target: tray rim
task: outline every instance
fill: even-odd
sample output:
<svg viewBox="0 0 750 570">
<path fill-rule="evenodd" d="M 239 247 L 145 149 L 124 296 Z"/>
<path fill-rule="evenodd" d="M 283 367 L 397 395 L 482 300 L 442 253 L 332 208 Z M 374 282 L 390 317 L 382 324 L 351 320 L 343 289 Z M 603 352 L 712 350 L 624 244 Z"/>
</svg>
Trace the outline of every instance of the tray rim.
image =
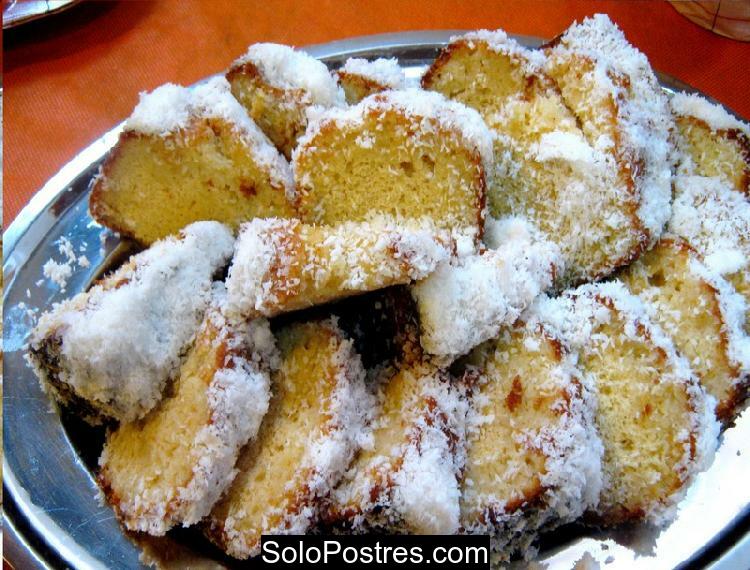
<svg viewBox="0 0 750 570">
<path fill-rule="evenodd" d="M 11 543 L 10 551 L 26 554 L 23 567 L 53 568 L 62 563 L 75 567 L 101 567 L 100 563 L 89 555 L 85 549 L 72 540 L 65 540 L 69 536 L 45 513 L 31 502 L 24 501 L 25 490 L 21 487 L 3 454 L 3 524 L 6 529 L 3 540 Z M 124 124 L 123 120 L 95 140 L 72 158 L 39 189 L 13 220 L 3 235 L 3 274 L 5 286 L 4 297 L 19 266 L 12 255 L 25 246 L 36 245 L 37 236 L 47 234 L 54 221 L 41 219 L 42 215 L 69 186 L 88 168 L 102 159 L 115 144 Z M 330 60 L 340 57 L 364 56 L 371 52 L 400 48 L 419 48 L 432 49 L 445 45 L 452 36 L 465 33 L 469 30 L 438 30 L 410 31 L 358 36 L 300 47 L 317 59 Z M 711 568 L 729 570 L 737 560 L 750 560 L 750 506 L 734 519 L 722 532 L 727 533 L 745 530 L 740 537 L 703 562 Z M 656 72 L 663 89 L 669 93 L 680 91 L 698 93 L 721 106 L 736 117 L 742 118 L 726 106 L 689 85 L 669 75 Z M 685 564 L 691 568 L 695 562 L 716 548 L 721 535 L 716 535 L 695 557 Z M 535 36 L 508 34 L 524 45 L 534 48 L 543 43 L 543 39 Z M 9 516 L 8 510 L 16 514 Z"/>
</svg>

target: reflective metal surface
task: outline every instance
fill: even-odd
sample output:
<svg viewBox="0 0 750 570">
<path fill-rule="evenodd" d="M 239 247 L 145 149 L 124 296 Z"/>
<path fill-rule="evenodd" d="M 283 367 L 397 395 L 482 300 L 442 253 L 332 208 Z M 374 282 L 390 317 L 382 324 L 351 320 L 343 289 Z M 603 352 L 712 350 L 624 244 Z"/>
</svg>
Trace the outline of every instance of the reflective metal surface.
<svg viewBox="0 0 750 570">
<path fill-rule="evenodd" d="M 82 0 L 11 0 L 5 4 L 3 11 L 3 29 L 7 29 L 60 12 L 69 8 Z"/>
<path fill-rule="evenodd" d="M 5 374 L 4 399 L 5 443 L 4 471 L 7 541 L 11 541 L 9 552 L 24 552 L 27 558 L 17 567 L 141 568 L 140 549 L 124 535 L 109 508 L 98 503 L 96 486 L 91 473 L 101 446 L 102 431 L 82 426 L 75 418 L 59 417 L 23 360 L 26 337 L 39 312 L 87 287 L 100 271 L 121 257 L 127 245 L 91 221 L 87 211 L 88 186 L 104 155 L 115 142 L 121 127 L 116 127 L 79 154 L 39 191 L 4 234 L 4 318 Z M 750 414 L 745 411 L 735 427 L 725 433 L 714 464 L 691 487 L 674 523 L 660 532 L 641 526 L 601 532 L 573 527 L 552 534 L 545 539 L 538 559 L 549 568 L 570 568 L 587 552 L 605 568 L 673 568 L 684 564 L 736 569 L 737 560 L 747 562 L 748 542 L 746 532 L 750 518 L 750 487 L 744 480 L 750 473 Z M 351 55 L 397 57 L 410 77 L 417 78 L 452 33 L 447 31 L 392 34 L 359 38 L 308 47 L 307 51 L 335 68 Z M 71 240 L 78 255 L 83 254 L 91 261 L 90 267 L 76 267 L 65 292 L 42 276 L 42 266 L 48 259 L 63 260 L 57 244 L 61 236 Z M 670 78 L 660 77 L 666 89 L 690 89 Z M 539 45 L 534 38 L 518 38 L 527 45 Z"/>
</svg>

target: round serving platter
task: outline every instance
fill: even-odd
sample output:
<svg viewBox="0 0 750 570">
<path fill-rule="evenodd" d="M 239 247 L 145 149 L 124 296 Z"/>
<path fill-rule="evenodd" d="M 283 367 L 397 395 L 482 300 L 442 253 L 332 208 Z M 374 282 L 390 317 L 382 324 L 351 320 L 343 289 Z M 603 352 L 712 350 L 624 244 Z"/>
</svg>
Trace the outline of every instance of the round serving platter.
<svg viewBox="0 0 750 570">
<path fill-rule="evenodd" d="M 123 125 L 118 125 L 76 156 L 38 192 L 10 226 L 4 236 L 4 458 L 3 462 L 5 554 L 17 568 L 146 568 L 141 560 L 141 548 L 124 534 L 109 507 L 100 505 L 92 472 L 102 441 L 102 432 L 83 425 L 77 420 L 54 410 L 24 359 L 24 347 L 29 331 L 39 314 L 50 306 L 87 288 L 91 282 L 130 251 L 130 245 L 92 221 L 87 208 L 90 183 L 107 151 L 114 145 Z M 573 525 L 544 537 L 537 560 L 549 568 L 569 569 L 585 557 L 599 562 L 603 568 L 740 568 L 750 560 L 750 487 L 744 480 L 750 472 L 750 453 L 745 442 L 750 441 L 750 412 L 745 411 L 734 426 L 724 434 L 713 465 L 696 479 L 682 503 L 675 521 L 664 530 L 638 525 L 598 531 Z M 306 51 L 335 69 L 349 57 L 396 57 L 410 78 L 416 80 L 456 31 L 431 31 L 368 36 L 307 47 Z M 76 266 L 64 290 L 43 276 L 43 266 L 48 260 L 67 261 L 59 248 L 61 237 L 70 241 L 77 256 L 85 256 L 91 265 Z M 695 90 L 671 77 L 659 76 L 666 92 Z M 524 45 L 537 47 L 539 39 L 515 36 Z M 525 567 L 526 563 L 518 562 L 512 566 Z"/>
</svg>

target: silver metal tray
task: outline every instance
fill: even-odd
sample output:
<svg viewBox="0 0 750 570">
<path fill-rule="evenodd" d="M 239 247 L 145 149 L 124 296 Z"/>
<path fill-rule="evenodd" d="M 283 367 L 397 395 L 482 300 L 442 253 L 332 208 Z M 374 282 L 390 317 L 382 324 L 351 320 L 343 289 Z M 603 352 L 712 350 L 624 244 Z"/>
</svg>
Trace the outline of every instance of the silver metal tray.
<svg viewBox="0 0 750 570">
<path fill-rule="evenodd" d="M 4 527 L 7 554 L 18 568 L 142 568 L 140 549 L 123 533 L 110 508 L 98 504 L 92 470 L 101 445 L 102 433 L 54 411 L 24 359 L 24 344 L 35 316 L 55 303 L 82 290 L 126 252 L 129 246 L 91 221 L 87 209 L 89 184 L 106 152 L 115 144 L 121 125 L 102 136 L 72 160 L 39 191 L 6 231 L 4 249 L 4 451 Z M 608 569 L 703 567 L 739 568 L 750 565 L 750 487 L 745 480 L 750 474 L 750 412 L 743 413 L 736 426 L 725 433 L 712 467 L 697 478 L 681 505 L 677 518 L 668 528 L 656 530 L 642 525 L 602 531 L 572 526 L 553 533 L 543 540 L 538 560 L 550 568 L 570 568 L 587 553 Z M 437 31 L 379 35 L 307 47 L 307 51 L 335 68 L 351 55 L 397 57 L 409 76 L 419 77 L 454 31 Z M 49 259 L 62 260 L 57 244 L 61 237 L 69 238 L 78 254 L 85 254 L 92 265 L 76 268 L 64 292 L 42 276 L 42 265 Z M 666 90 L 693 90 L 670 77 L 660 77 Z M 525 45 L 538 46 L 539 39 L 518 37 Z"/>
<path fill-rule="evenodd" d="M 23 1 L 11 0 L 3 7 L 3 29 L 6 30 L 28 22 L 43 18 L 57 13 L 66 10 L 82 0 L 27 0 Z"/>
</svg>

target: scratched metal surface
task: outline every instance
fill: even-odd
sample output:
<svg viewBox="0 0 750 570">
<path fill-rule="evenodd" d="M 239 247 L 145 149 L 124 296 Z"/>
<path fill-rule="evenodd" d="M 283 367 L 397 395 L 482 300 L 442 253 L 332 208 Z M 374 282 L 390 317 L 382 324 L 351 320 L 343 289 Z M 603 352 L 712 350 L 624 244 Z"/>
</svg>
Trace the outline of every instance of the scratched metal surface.
<svg viewBox="0 0 750 570">
<path fill-rule="evenodd" d="M 53 410 L 23 358 L 27 334 L 39 312 L 87 287 L 102 271 L 120 259 L 130 246 L 92 222 L 87 210 L 89 183 L 107 151 L 112 147 L 120 131 L 119 125 L 81 152 L 39 191 L 6 232 L 4 254 L 4 360 L 5 484 L 6 535 L 18 560 L 24 560 L 18 567 L 141 568 L 140 548 L 124 535 L 108 507 L 99 505 L 92 469 L 101 446 L 102 432 L 80 425 L 74 418 L 62 417 Z M 680 507 L 677 519 L 662 531 L 640 526 L 606 531 L 569 527 L 544 538 L 538 560 L 550 568 L 570 568 L 587 553 L 606 568 L 642 568 L 655 569 L 704 564 L 723 555 L 716 565 L 729 568 L 748 555 L 748 541 L 744 533 L 750 518 L 750 487 L 743 481 L 750 472 L 750 453 L 744 452 L 750 436 L 750 415 L 746 412 L 724 436 L 715 461 L 708 471 L 700 475 Z M 410 78 L 418 78 L 452 32 L 442 31 L 379 35 L 309 47 L 308 51 L 335 68 L 351 55 L 397 57 Z M 76 267 L 65 291 L 43 278 L 42 267 L 48 259 L 65 260 L 57 247 L 61 236 L 70 240 L 78 255 L 84 254 L 92 264 L 88 267 Z M 673 79 L 661 76 L 666 91 L 690 88 Z M 518 38 L 527 45 L 539 44 L 532 38 Z M 721 540 L 728 544 L 707 550 Z"/>
</svg>

